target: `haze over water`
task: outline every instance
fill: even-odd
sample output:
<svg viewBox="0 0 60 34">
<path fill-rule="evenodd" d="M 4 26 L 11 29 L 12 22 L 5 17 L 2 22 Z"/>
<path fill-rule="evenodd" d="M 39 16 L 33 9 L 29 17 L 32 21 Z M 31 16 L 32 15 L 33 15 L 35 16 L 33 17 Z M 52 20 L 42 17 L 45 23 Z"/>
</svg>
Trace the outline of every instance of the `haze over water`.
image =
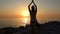
<svg viewBox="0 0 60 34">
<path fill-rule="evenodd" d="M 24 26 L 28 24 L 30 24 L 30 18 L 0 18 L 0 27 L 15 27 Z M 40 18 L 38 19 L 37 19 L 40 24 L 44 24 L 46 22 L 51 21 L 60 21 L 60 19 L 57 18 L 57 20 L 56 18 L 52 19 L 53 18 L 49 19 L 44 18 Z M 55 19 L 55 20 L 54 20 L 54 19 Z"/>
</svg>

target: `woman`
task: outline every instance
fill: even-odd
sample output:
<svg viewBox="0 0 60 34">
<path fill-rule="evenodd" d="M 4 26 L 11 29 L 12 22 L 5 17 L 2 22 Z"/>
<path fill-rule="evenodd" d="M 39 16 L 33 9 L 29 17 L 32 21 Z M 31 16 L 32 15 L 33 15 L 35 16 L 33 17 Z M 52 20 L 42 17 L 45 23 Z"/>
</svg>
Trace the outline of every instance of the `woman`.
<svg viewBox="0 0 60 34">
<path fill-rule="evenodd" d="M 28 7 L 30 15 L 31 20 L 30 21 L 31 28 L 32 30 L 32 34 L 34 34 L 36 29 L 37 29 L 36 26 L 40 26 L 38 22 L 37 21 L 36 17 L 37 11 L 37 7 L 33 0 L 32 1 L 29 5 Z M 33 2 L 34 6 L 33 4 L 32 7 L 31 5 Z M 31 7 L 30 9 L 30 5 Z"/>
<path fill-rule="evenodd" d="M 31 21 L 30 22 L 33 26 L 34 24 L 38 25 L 38 23 L 36 17 L 37 11 L 37 7 L 33 0 L 32 1 L 29 5 L 28 7 L 30 15 Z M 34 6 L 33 4 L 32 6 L 31 5 L 33 2 Z M 30 10 L 30 5 L 31 6 L 31 8 Z"/>
</svg>

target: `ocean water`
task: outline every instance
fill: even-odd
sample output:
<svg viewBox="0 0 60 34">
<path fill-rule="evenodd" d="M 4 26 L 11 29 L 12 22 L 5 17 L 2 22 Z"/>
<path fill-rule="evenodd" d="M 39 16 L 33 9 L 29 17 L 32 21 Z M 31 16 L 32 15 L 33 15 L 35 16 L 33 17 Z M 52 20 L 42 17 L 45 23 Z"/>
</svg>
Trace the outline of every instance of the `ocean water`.
<svg viewBox="0 0 60 34">
<path fill-rule="evenodd" d="M 0 27 L 14 27 L 25 26 L 26 24 L 30 24 L 30 18 L 0 18 Z M 60 21 L 60 19 L 58 18 L 37 18 L 38 23 L 43 24 L 49 21 Z"/>
<path fill-rule="evenodd" d="M 25 26 L 25 25 L 30 23 L 30 18 L 0 18 L 0 27 L 14 27 Z"/>
</svg>

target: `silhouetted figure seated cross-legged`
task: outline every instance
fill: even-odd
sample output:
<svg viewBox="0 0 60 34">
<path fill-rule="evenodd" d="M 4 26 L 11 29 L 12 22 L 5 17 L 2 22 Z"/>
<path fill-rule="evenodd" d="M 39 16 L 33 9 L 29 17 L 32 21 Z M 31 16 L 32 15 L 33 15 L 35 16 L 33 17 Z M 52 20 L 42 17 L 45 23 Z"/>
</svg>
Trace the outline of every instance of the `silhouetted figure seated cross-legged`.
<svg viewBox="0 0 60 34">
<path fill-rule="evenodd" d="M 28 7 L 30 14 L 30 19 L 31 17 L 30 22 L 30 23 L 32 30 L 33 31 L 34 31 L 34 27 L 39 26 L 39 22 L 38 24 L 36 17 L 37 11 L 37 7 L 33 0 L 32 1 L 29 5 Z M 33 2 L 34 6 L 33 4 L 32 7 L 31 5 Z M 31 7 L 30 9 L 30 5 Z"/>
</svg>

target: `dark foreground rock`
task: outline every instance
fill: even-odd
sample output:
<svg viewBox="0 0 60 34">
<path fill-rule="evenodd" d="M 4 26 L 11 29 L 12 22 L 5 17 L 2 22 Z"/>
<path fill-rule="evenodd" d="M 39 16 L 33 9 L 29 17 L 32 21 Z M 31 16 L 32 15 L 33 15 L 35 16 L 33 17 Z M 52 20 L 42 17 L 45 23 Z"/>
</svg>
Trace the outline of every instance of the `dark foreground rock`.
<svg viewBox="0 0 60 34">
<path fill-rule="evenodd" d="M 44 24 L 40 24 L 40 26 L 35 26 L 37 25 L 33 26 L 34 30 L 34 34 L 60 34 L 60 22 L 58 21 L 51 21 L 49 22 Z M 23 26 L 21 26 L 17 28 L 10 27 L 0 28 L 0 34 L 32 34 L 30 25 L 26 25 L 25 27 Z"/>
</svg>

